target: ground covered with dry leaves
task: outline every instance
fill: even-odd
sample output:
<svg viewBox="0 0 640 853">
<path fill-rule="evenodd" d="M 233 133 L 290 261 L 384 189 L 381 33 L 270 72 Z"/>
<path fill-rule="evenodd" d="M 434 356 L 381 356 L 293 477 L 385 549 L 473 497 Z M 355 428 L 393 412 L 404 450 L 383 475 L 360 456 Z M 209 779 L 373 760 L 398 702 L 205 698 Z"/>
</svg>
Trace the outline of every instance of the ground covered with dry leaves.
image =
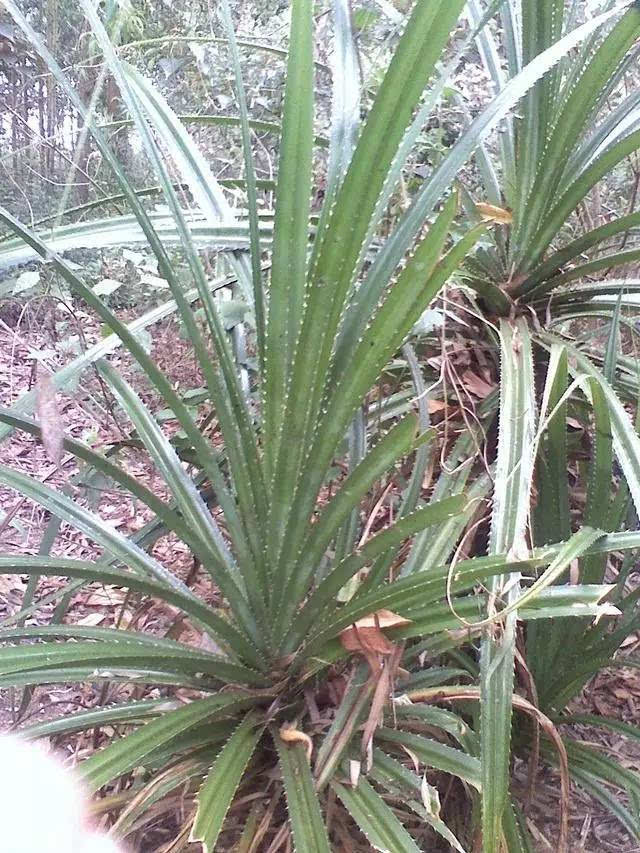
<svg viewBox="0 0 640 853">
<path fill-rule="evenodd" d="M 40 375 L 57 369 L 100 338 L 102 331 L 90 316 L 43 297 L 25 303 L 0 302 L 0 406 L 10 406 L 37 382 Z M 115 411 L 110 396 L 94 370 L 88 369 L 79 384 L 57 395 L 57 410 L 66 435 L 90 443 L 96 451 L 118 446 L 118 461 L 161 497 L 167 497 L 166 488 L 135 440 L 121 412 Z M 72 456 L 64 453 L 60 466 L 54 465 L 34 437 L 16 432 L 0 446 L 0 461 L 70 494 L 126 535 L 139 530 L 149 518 L 145 511 L 107 483 L 95 481 L 86 484 Z M 65 621 L 90 626 L 138 628 L 195 644 L 202 642 L 168 605 L 141 599 L 118 588 L 83 588 L 71 596 Z M 40 686 L 26 697 L 12 691 L 0 696 L 0 732 L 72 712 L 143 695 L 143 689 L 129 684 Z M 592 681 L 572 710 L 576 712 L 600 714 L 636 724 L 640 718 L 640 674 L 635 666 L 623 667 L 620 660 Z M 0 486 L 0 553 L 36 554 L 41 550 L 50 520 L 46 511 Z M 574 790 L 571 805 L 572 849 L 577 853 L 596 853 L 609 850 L 627 853 L 640 850 L 600 806 Z M 200 378 L 190 349 L 174 320 L 163 321 L 150 330 L 151 356 L 183 392 L 200 386 Z M 557 834 L 557 776 L 540 770 L 529 810 L 530 823 L 539 851 L 554 851 Z M 166 537 L 154 544 L 154 555 L 211 602 L 217 596 L 183 544 Z M 582 739 L 607 749 L 625 766 L 640 770 L 640 747 L 621 737 L 582 726 L 575 733 Z M 63 522 L 57 531 L 50 553 L 75 558 L 96 559 L 101 550 L 75 529 Z M 14 615 L 21 607 L 27 586 L 26 577 L 0 575 L 0 621 Z M 29 619 L 45 623 L 51 620 L 64 579 L 42 578 L 34 596 L 40 605 Z M 155 412 L 161 406 L 135 366 L 116 352 L 111 359 Z M 114 732 L 106 731 L 73 737 L 60 746 L 80 760 Z M 632 663 L 640 638 L 631 636 L 624 650 Z M 143 849 L 154 850 L 162 843 L 163 831 L 159 826 L 157 838 L 146 839 Z M 516 768 L 516 776 L 526 788 L 527 767 Z M 207 426 L 215 442 L 215 418 Z M 176 429 L 174 422 L 165 421 L 166 430 Z M 126 308 L 119 312 L 122 319 L 129 319 Z"/>
</svg>

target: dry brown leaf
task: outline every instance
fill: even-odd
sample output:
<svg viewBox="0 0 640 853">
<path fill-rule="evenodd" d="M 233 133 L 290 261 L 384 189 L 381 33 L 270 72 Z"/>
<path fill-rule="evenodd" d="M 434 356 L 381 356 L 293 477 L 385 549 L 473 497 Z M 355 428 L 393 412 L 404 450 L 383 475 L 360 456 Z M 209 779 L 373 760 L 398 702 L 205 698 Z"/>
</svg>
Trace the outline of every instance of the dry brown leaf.
<svg viewBox="0 0 640 853">
<path fill-rule="evenodd" d="M 466 370 L 461 377 L 463 383 L 466 391 L 475 396 L 481 399 L 485 398 L 494 390 L 496 386 L 490 383 L 470 370 Z"/>
<path fill-rule="evenodd" d="M 55 388 L 48 373 L 38 362 L 37 371 L 36 393 L 37 401 L 37 411 L 42 433 L 42 442 L 48 457 L 55 465 L 59 465 L 62 457 L 64 434 L 61 417 L 57 406 Z"/>
<path fill-rule="evenodd" d="M 388 610 L 382 609 L 375 613 L 362 618 L 341 632 L 340 639 L 344 648 L 349 651 L 359 652 L 367 656 L 373 654 L 389 655 L 393 653 L 396 647 L 383 633 L 384 629 L 409 625 L 410 621 Z"/>
<path fill-rule="evenodd" d="M 484 221 L 493 221 L 502 224 L 511 224 L 513 220 L 512 212 L 507 209 L 487 203 L 475 203 L 476 210 Z"/>
<path fill-rule="evenodd" d="M 104 621 L 105 615 L 104 613 L 93 612 L 86 615 L 75 621 L 75 624 L 87 627 L 94 627 L 98 625 Z"/>
</svg>

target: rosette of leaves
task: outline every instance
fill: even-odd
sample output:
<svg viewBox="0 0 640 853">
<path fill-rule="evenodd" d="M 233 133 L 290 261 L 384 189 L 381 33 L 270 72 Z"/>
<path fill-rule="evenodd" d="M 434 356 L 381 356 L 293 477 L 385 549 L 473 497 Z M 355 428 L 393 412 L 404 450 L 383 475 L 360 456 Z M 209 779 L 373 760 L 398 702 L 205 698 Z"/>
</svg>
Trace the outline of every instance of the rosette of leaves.
<svg viewBox="0 0 640 853">
<path fill-rule="evenodd" d="M 418 0 L 365 119 L 360 123 L 356 59 L 346 3 L 335 2 L 336 61 L 331 142 L 322 210 L 311 217 L 314 131 L 313 9 L 310 0 L 293 1 L 273 224 L 259 218 L 248 114 L 236 44 L 225 3 L 221 8 L 228 35 L 245 157 L 246 215 L 236 219 L 203 157 L 160 93 L 120 58 L 91 2 L 82 7 L 158 177 L 170 213 L 157 216 L 147 211 L 99 128 L 28 21 L 10 0 L 6 6 L 88 127 L 132 211 L 127 217 L 91 225 L 93 241 L 114 224 L 145 236 L 201 366 L 223 444 L 215 447 L 135 335 L 55 250 L 73 244 L 78 232 L 37 234 L 2 209 L 0 216 L 32 253 L 46 260 L 113 332 L 173 412 L 189 444 L 189 469 L 131 386 L 108 362 L 98 362 L 102 376 L 131 422 L 172 497 L 163 501 L 114 461 L 67 437 L 62 447 L 149 508 L 155 519 L 134 537 L 123 536 L 71 497 L 9 467 L 0 467 L 0 480 L 103 546 L 98 562 L 47 556 L 0 557 L 2 572 L 68 577 L 65 595 L 85 584 L 113 585 L 176 607 L 200 643 L 191 645 L 147 632 L 68 624 L 24 625 L 33 604 L 3 623 L 0 681 L 7 688 L 80 681 L 150 685 L 162 696 L 95 708 L 29 729 L 31 737 L 117 726 L 121 736 L 101 745 L 79 768 L 92 791 L 121 780 L 124 795 L 106 799 L 104 809 L 119 811 L 113 833 L 126 838 L 187 802 L 184 821 L 165 850 L 179 850 L 195 839 L 207 849 L 275 850 L 291 841 L 297 850 L 320 851 L 368 841 L 376 850 L 424 850 L 426 832 L 436 832 L 458 851 L 473 837 L 476 806 L 482 805 L 483 846 L 493 851 L 504 836 L 510 850 L 523 850 L 516 805 L 508 793 L 511 703 L 553 733 L 551 721 L 532 703 L 511 694 L 516 622 L 562 616 L 601 617 L 611 612 L 608 585 L 558 583 L 574 560 L 638 547 L 638 534 L 606 534 L 586 525 L 565 542 L 528 549 L 525 534 L 537 441 L 547 425 L 535 412 L 530 331 L 523 320 L 501 321 L 502 397 L 489 556 L 455 560 L 451 552 L 491 479 L 469 480 L 464 455 L 471 436 L 462 435 L 428 503 L 421 488 L 433 448 L 420 369 L 410 345 L 405 347 L 418 413 L 377 415 L 369 406 L 371 390 L 431 301 L 467 259 L 486 228 L 483 224 L 452 238 L 458 198 L 447 193 L 461 163 L 542 75 L 616 13 L 593 20 L 524 67 L 440 168 L 430 202 L 418 201 L 419 228 L 400 222 L 384 240 L 373 239 L 423 110 L 441 93 L 447 75 L 435 72 L 463 6 L 462 0 Z M 236 286 L 253 307 L 257 371 L 250 378 L 234 359 L 244 342 L 228 337 L 198 251 L 203 242 L 225 251 Z M 198 596 L 149 552 L 152 542 L 168 532 L 180 538 L 211 580 L 211 595 Z M 456 678 L 467 702 L 482 696 L 495 713 L 495 725 L 478 727 L 458 713 L 432 706 L 433 688 Z M 410 472 L 399 493 L 395 519 L 373 534 L 364 510 L 378 482 L 397 483 L 402 461 Z M 436 666 L 438 656 L 483 630 L 486 646 L 480 678 L 469 686 L 469 669 Z M 166 247 L 178 240 L 204 316 L 204 335 Z M 7 431 L 20 428 L 40 437 L 55 426 L 30 420 L 30 397 L 0 416 Z M 442 819 L 436 783 L 449 776 L 458 792 L 458 836 Z M 184 211 L 167 169 L 168 154 L 197 205 L 195 214 Z M 549 367 L 546 418 L 564 364 L 560 355 Z M 246 392 L 248 377 L 259 393 L 258 407 Z M 268 280 L 261 265 L 267 253 L 270 265 Z M 630 438 L 633 465 L 640 456 Z"/>
</svg>

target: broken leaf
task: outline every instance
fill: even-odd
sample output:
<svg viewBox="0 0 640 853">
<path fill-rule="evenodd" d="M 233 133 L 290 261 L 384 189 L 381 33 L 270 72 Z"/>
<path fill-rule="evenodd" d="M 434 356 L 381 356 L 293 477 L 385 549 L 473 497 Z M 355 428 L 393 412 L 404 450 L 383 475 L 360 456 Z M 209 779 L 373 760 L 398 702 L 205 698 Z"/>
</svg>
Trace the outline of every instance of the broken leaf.
<svg viewBox="0 0 640 853">
<path fill-rule="evenodd" d="M 512 212 L 507 209 L 487 203 L 476 203 L 476 210 L 484 221 L 493 221 L 502 224 L 511 224 L 513 220 Z"/>
</svg>

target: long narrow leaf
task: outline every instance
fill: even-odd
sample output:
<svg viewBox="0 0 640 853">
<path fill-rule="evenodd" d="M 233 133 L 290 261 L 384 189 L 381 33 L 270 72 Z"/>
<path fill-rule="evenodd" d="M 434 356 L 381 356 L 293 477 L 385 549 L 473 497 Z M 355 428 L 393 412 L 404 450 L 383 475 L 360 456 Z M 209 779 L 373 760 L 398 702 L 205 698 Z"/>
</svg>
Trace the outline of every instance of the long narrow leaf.
<svg viewBox="0 0 640 853">
<path fill-rule="evenodd" d="M 329 842 L 309 765 L 309 759 L 303 744 L 299 743 L 292 745 L 285 742 L 277 731 L 273 733 L 284 783 L 288 811 L 296 850 L 316 853 L 329 853 L 330 849 Z"/>
<path fill-rule="evenodd" d="M 390 808 L 370 784 L 361 777 L 355 789 L 333 781 L 332 788 L 362 831 L 374 850 L 383 852 L 392 851 L 396 853 L 419 853 L 419 848 Z"/>
<path fill-rule="evenodd" d="M 489 549 L 491 553 L 508 552 L 521 553 L 526 551 L 525 533 L 528 519 L 533 473 L 533 446 L 536 417 L 531 346 L 528 328 L 523 320 L 513 326 L 503 320 L 500 325 L 501 355 L 501 394 L 498 448 Z M 481 746 L 483 789 L 482 810 L 483 853 L 497 853 L 500 847 L 502 818 L 508 797 L 511 732 L 511 697 L 513 692 L 516 616 L 512 613 L 501 627 L 488 629 L 483 638 L 481 660 Z M 516 573 L 493 579 L 489 587 L 496 604 L 511 604 L 519 598 L 519 577 Z"/>
<path fill-rule="evenodd" d="M 253 701 L 242 694 L 228 692 L 224 694 L 194 701 L 177 710 L 168 712 L 159 719 L 143 726 L 133 733 L 126 736 L 99 751 L 80 765 L 80 771 L 90 789 L 94 791 L 115 778 L 139 766 L 149 754 L 180 734 L 206 720 L 213 720 L 237 709 L 251 705 Z"/>
<path fill-rule="evenodd" d="M 249 761 L 262 735 L 262 728 L 250 713 L 239 725 L 219 753 L 198 793 L 196 815 L 189 838 L 191 842 L 202 842 L 205 853 L 212 853 L 229 807 Z"/>
<path fill-rule="evenodd" d="M 292 5 L 290 44 L 285 91 L 276 200 L 275 231 L 265 350 L 265 372 L 263 394 L 266 471 L 269 476 L 273 476 L 282 435 L 286 391 L 289 383 L 291 365 L 299 338 L 306 290 L 308 224 L 311 196 L 311 178 L 313 131 L 313 81 L 312 0 L 301 0 Z"/>
</svg>

